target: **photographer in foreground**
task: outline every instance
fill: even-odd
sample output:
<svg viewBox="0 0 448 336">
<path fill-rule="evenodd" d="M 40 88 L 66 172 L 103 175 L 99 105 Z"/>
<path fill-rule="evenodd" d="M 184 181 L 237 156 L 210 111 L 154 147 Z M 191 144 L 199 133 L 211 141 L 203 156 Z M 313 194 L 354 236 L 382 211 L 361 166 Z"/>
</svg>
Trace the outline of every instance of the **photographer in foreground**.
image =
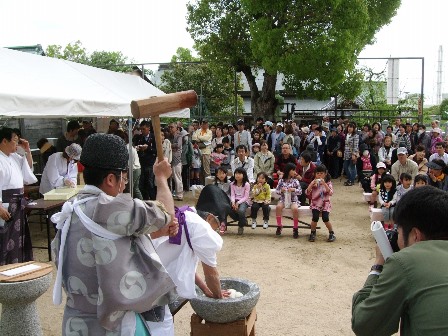
<svg viewBox="0 0 448 336">
<path fill-rule="evenodd" d="M 398 227 L 398 245 L 401 250 L 395 253 L 385 262 L 378 248 L 376 260 L 364 286 L 353 298 L 352 317 L 352 330 L 358 335 L 390 335 L 398 331 L 400 323 L 400 335 L 448 335 L 448 322 L 446 315 L 448 306 L 448 193 L 429 186 L 425 186 L 411 191 L 405 194 L 395 208 L 394 220 Z"/>
</svg>

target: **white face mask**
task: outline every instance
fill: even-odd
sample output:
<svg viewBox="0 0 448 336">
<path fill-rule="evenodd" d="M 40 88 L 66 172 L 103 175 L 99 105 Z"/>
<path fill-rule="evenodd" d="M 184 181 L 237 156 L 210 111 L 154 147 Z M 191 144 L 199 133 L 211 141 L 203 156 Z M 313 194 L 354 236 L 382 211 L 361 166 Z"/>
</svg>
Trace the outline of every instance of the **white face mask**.
<svg viewBox="0 0 448 336">
<path fill-rule="evenodd" d="M 423 128 L 422 130 L 419 130 L 418 133 L 420 135 L 424 133 L 424 132 Z"/>
</svg>

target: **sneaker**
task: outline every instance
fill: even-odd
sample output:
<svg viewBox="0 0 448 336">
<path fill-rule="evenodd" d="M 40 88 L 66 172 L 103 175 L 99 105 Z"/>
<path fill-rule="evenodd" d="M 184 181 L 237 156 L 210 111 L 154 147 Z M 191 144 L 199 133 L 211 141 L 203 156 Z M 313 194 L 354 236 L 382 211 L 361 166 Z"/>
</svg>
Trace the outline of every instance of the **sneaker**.
<svg viewBox="0 0 448 336">
<path fill-rule="evenodd" d="M 327 241 L 328 242 L 334 242 L 336 238 L 334 233 L 330 233 L 328 238 Z"/>
<path fill-rule="evenodd" d="M 254 229 L 256 229 L 257 225 L 258 224 L 254 221 L 255 222 L 252 222 L 251 228 Z"/>
<path fill-rule="evenodd" d="M 225 232 L 226 230 L 227 229 L 225 224 L 223 222 L 220 226 L 219 232 L 222 236 Z"/>
<path fill-rule="evenodd" d="M 298 228 L 293 228 L 293 238 L 295 239 L 299 238 Z"/>
<path fill-rule="evenodd" d="M 277 226 L 276 233 L 277 236 L 281 235 L 282 229 L 282 227 L 281 226 Z"/>
<path fill-rule="evenodd" d="M 242 235 L 244 232 L 244 228 L 243 227 L 239 227 L 238 230 L 238 235 Z"/>
<path fill-rule="evenodd" d="M 267 229 L 269 226 L 268 221 L 265 221 L 263 225 L 263 229 Z"/>
<path fill-rule="evenodd" d="M 310 242 L 314 242 L 316 238 L 316 234 L 313 232 L 312 232 L 309 237 L 308 240 Z"/>
</svg>

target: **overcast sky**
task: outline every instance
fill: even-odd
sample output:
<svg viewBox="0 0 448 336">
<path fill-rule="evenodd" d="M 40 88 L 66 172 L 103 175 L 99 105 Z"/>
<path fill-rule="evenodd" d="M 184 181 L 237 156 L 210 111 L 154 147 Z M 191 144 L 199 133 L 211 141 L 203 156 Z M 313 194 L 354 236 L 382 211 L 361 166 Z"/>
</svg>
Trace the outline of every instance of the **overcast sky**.
<svg viewBox="0 0 448 336">
<path fill-rule="evenodd" d="M 0 46 L 12 46 L 41 44 L 44 49 L 51 44 L 64 46 L 79 39 L 88 52 L 97 50 L 120 51 L 126 56 L 138 63 L 155 62 L 169 62 L 178 47 L 192 48 L 193 43 L 186 30 L 186 0 L 129 0 L 125 1 L 115 0 L 102 1 L 88 0 L 69 1 L 61 0 L 0 0 Z M 439 46 L 443 44 L 445 56 L 448 52 L 448 29 L 445 23 L 448 10 L 448 0 L 402 0 L 402 5 L 390 24 L 377 33 L 375 45 L 366 47 L 359 57 L 425 57 L 425 90 L 426 104 L 435 103 L 437 76 L 437 54 Z M 420 92 L 421 72 L 421 60 L 400 61 L 400 91 L 405 92 Z M 386 61 L 360 61 L 378 70 L 386 68 Z M 444 73 L 443 92 L 448 92 Z"/>
</svg>

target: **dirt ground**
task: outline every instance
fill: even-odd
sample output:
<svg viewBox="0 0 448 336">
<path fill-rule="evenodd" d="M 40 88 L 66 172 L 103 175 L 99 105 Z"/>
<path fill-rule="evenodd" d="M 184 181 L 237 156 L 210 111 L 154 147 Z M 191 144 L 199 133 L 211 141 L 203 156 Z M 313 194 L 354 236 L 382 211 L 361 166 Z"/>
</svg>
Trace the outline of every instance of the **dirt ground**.
<svg viewBox="0 0 448 336">
<path fill-rule="evenodd" d="M 309 229 L 299 229 L 300 238 L 296 240 L 292 238 L 292 229 L 284 229 L 282 236 L 276 237 L 274 227 L 266 230 L 246 228 L 243 236 L 236 235 L 237 227 L 230 227 L 224 237 L 224 246 L 218 257 L 220 275 L 250 279 L 260 285 L 261 295 L 257 307 L 256 336 L 287 335 L 352 335 L 351 326 L 351 302 L 353 293 L 361 288 L 374 261 L 374 241 L 370 233 L 370 224 L 368 206 L 362 199 L 362 190 L 359 186 L 345 187 L 339 179 L 333 182 L 335 191 L 332 199 L 333 209 L 330 216 L 337 238 L 334 243 L 326 242 L 328 232 L 321 221 L 316 242 L 312 243 L 307 241 Z M 60 335 L 63 306 L 54 306 L 51 299 L 52 287 L 38 301 L 38 307 L 44 334 L 48 336 Z M 175 317 L 175 325 L 176 335 L 183 336 L 190 335 L 190 318 L 193 311 L 188 303 Z M 33 239 L 45 247 L 46 243 L 45 230 L 41 232 L 38 224 L 32 224 Z M 35 259 L 42 262 L 47 262 L 47 250 L 35 250 Z M 299 218 L 309 223 L 311 218 Z M 188 203 L 192 205 L 194 201 L 190 196 Z M 285 220 L 283 224 L 291 224 L 291 220 Z M 261 209 L 258 222 L 261 223 Z"/>
</svg>

